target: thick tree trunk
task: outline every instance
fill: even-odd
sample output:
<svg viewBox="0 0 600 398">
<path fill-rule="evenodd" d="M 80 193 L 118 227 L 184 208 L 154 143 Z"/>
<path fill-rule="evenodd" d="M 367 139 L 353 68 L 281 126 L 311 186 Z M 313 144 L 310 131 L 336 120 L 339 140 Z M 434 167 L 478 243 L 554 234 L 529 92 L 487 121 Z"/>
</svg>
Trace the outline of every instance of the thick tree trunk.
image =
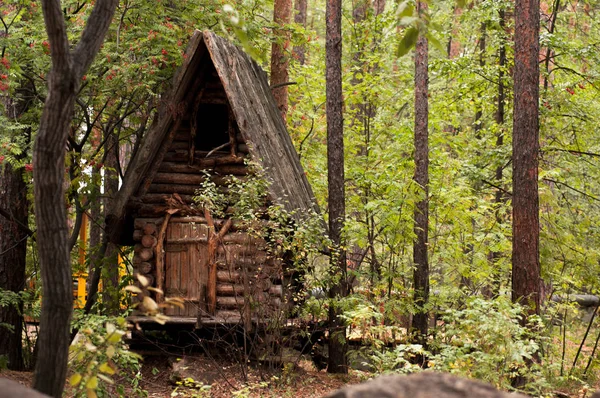
<svg viewBox="0 0 600 398">
<path fill-rule="evenodd" d="M 514 302 L 519 302 L 528 307 L 528 312 L 539 314 L 540 307 L 539 221 L 538 170 L 539 140 L 539 111 L 538 107 L 539 95 L 539 0 L 517 0 L 515 8 L 515 48 L 513 146 L 513 188 L 512 205 L 513 209 L 512 266 L 512 298 Z"/>
<path fill-rule="evenodd" d="M 414 135 L 415 153 L 415 169 L 414 180 L 422 189 L 422 198 L 416 205 L 414 213 L 414 232 L 416 237 L 413 244 L 413 250 L 414 272 L 413 276 L 414 292 L 414 300 L 417 311 L 413 316 L 414 342 L 425 346 L 428 329 L 428 314 L 425 308 L 429 297 L 429 269 L 427 248 L 428 244 L 428 185 L 429 181 L 428 170 L 429 161 L 428 156 L 428 41 L 424 35 L 420 35 L 417 41 L 415 51 L 415 131 Z M 417 9 L 420 15 L 427 10 L 427 3 L 418 1 Z"/>
<path fill-rule="evenodd" d="M 67 216 L 64 195 L 65 150 L 74 108 L 74 104 L 80 81 L 99 50 L 119 0 L 97 0 L 82 35 L 75 49 L 71 51 L 60 2 L 55 0 L 42 0 L 42 6 L 51 52 L 52 68 L 48 76 L 48 91 L 34 148 L 34 181 L 35 211 L 37 227 L 37 243 L 43 287 L 42 305 L 38 343 L 39 350 L 34 376 L 34 386 L 37 391 L 61 398 L 66 377 L 70 337 L 69 333 L 73 301 L 70 256 L 68 242 Z"/>
<path fill-rule="evenodd" d="M 294 22 L 306 28 L 307 16 L 307 10 L 308 0 L 296 0 L 295 3 L 295 8 L 294 6 L 296 12 L 294 18 Z M 293 51 L 295 57 L 301 65 L 304 65 L 306 60 L 306 52 L 304 44 L 299 46 L 294 46 Z"/>
<path fill-rule="evenodd" d="M 8 213 L 10 218 L 0 216 L 0 289 L 18 293 L 24 290 L 25 285 L 26 251 L 28 234 L 22 226 L 27 226 L 28 216 L 27 187 L 23 179 L 23 168 L 15 169 L 7 162 L 0 166 L 0 208 Z M 19 306 L 0 306 L 0 324 L 10 325 L 11 329 L 5 326 L 0 326 L 0 355 L 6 355 L 8 359 L 8 368 L 12 370 L 24 370 L 24 365 L 22 351 L 22 333 L 23 327 L 22 304 L 19 300 Z"/>
<path fill-rule="evenodd" d="M 289 48 L 290 35 L 286 25 L 290 24 L 292 4 L 291 0 L 274 0 L 274 24 L 281 28 L 275 30 L 274 35 L 274 40 L 272 46 L 270 83 L 274 98 L 284 120 L 286 120 L 286 116 L 288 108 L 288 89 L 287 85 L 289 78 L 288 65 L 289 67 L 289 58 L 285 51 Z"/>
<path fill-rule="evenodd" d="M 330 289 L 329 298 L 338 299 L 347 295 L 346 270 L 346 255 L 342 247 L 342 234 L 345 216 L 343 117 L 342 77 L 341 66 L 342 47 L 341 24 L 341 13 L 342 5 L 341 0 L 331 0 L 327 2 L 326 13 L 326 94 L 327 136 L 329 227 L 330 237 L 335 248 L 334 253 L 331 258 L 333 271 L 340 281 Z M 346 327 L 340 316 L 340 311 L 333 303 L 329 308 L 329 322 L 330 328 L 328 372 L 333 373 L 348 373 L 346 354 L 347 350 L 346 333 Z"/>
<path fill-rule="evenodd" d="M 20 293 L 25 287 L 26 279 L 26 259 L 27 237 L 33 234 L 28 227 L 29 205 L 27 198 L 28 189 L 23 177 L 23 168 L 14 168 L 7 160 L 4 164 L 0 163 L 0 210 L 2 214 L 0 218 L 0 289 Z M 11 329 L 0 325 L 0 355 L 6 355 L 8 360 L 8 368 L 12 370 L 24 370 L 25 365 L 23 360 L 22 341 L 23 318 L 22 313 L 23 306 L 21 302 L 16 306 L 0 307 L 0 324 L 10 325 Z M 22 116 L 31 106 L 31 83 L 28 82 L 16 90 L 13 98 L 6 98 L 4 102 L 5 117 L 15 120 Z M 26 140 L 24 145 L 29 145 L 31 138 L 31 129 L 27 129 L 16 134 L 25 134 Z M 24 159 L 27 155 L 28 148 L 24 147 L 21 154 L 17 156 L 18 161 Z"/>
</svg>

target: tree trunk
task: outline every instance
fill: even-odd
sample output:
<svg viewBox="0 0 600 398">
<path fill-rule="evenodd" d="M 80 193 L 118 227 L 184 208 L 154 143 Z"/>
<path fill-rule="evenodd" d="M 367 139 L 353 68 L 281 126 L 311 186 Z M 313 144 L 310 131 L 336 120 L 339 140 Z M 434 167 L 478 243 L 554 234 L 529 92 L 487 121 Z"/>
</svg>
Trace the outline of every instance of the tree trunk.
<svg viewBox="0 0 600 398">
<path fill-rule="evenodd" d="M 307 20 L 307 0 L 295 0 L 295 9 L 296 13 L 294 17 L 294 22 L 300 25 L 305 28 Z M 295 57 L 301 65 L 304 65 L 306 60 L 306 52 L 304 44 L 299 46 L 294 46 L 293 51 Z"/>
<path fill-rule="evenodd" d="M 331 258 L 333 272 L 340 280 L 329 290 L 329 297 L 335 300 L 347 295 L 346 270 L 346 257 L 345 252 L 342 248 L 342 233 L 345 215 L 344 164 L 343 118 L 343 109 L 341 59 L 342 53 L 341 16 L 342 5 L 341 0 L 329 0 L 326 7 L 326 99 L 327 133 L 328 181 L 329 231 L 334 248 Z M 347 358 L 346 328 L 344 322 L 340 317 L 341 311 L 336 307 L 335 303 L 331 303 L 329 310 L 329 324 L 330 328 L 328 372 L 333 373 L 348 373 Z"/>
<path fill-rule="evenodd" d="M 288 108 L 288 88 L 286 84 L 289 79 L 288 67 L 289 65 L 289 58 L 286 52 L 290 42 L 290 34 L 286 25 L 290 24 L 292 3 L 291 0 L 274 0 L 274 17 L 273 15 L 274 24 L 280 27 L 274 31 L 274 38 L 272 46 L 270 83 L 271 87 L 276 87 L 272 91 L 277 105 L 285 122 Z"/>
<path fill-rule="evenodd" d="M 27 233 L 22 226 L 27 226 L 28 216 L 27 187 L 23 179 L 23 168 L 15 169 L 10 163 L 6 162 L 0 168 L 0 208 L 8 213 L 9 218 L 0 216 L 0 289 L 18 293 L 24 290 L 25 284 Z M 0 306 L 0 324 L 10 325 L 11 329 L 5 326 L 0 326 L 0 355 L 6 355 L 8 360 L 8 369 L 20 371 L 24 369 L 22 350 L 22 332 L 23 328 L 22 303 L 19 299 L 19 305 Z"/>
<path fill-rule="evenodd" d="M 26 259 L 27 237 L 33 234 L 28 227 L 29 205 L 27 198 L 28 189 L 23 177 L 23 168 L 15 168 L 6 161 L 3 165 L 0 161 L 0 209 L 2 213 L 0 217 L 0 289 L 18 293 L 24 290 L 26 281 Z M 8 368 L 12 370 L 24 370 L 25 366 L 23 359 L 22 344 L 22 332 L 23 328 L 22 301 L 16 306 L 0 307 L 0 324 L 10 325 L 11 329 L 0 325 L 0 355 L 6 355 L 8 360 Z M 6 98 L 4 102 L 5 115 L 10 119 L 16 120 L 24 114 L 30 107 L 32 99 L 30 94 L 32 83 L 28 82 L 17 89 L 13 98 Z M 18 131 L 17 134 L 25 134 L 26 139 L 20 155 L 16 156 L 19 161 L 27 157 L 27 152 L 31 139 L 31 128 L 24 131 Z"/>
<path fill-rule="evenodd" d="M 515 8 L 515 46 L 514 91 L 513 152 L 513 185 L 512 208 L 513 212 L 512 261 L 512 300 L 528 307 L 528 313 L 539 314 L 540 308 L 539 220 L 538 172 L 539 138 L 539 115 L 538 111 L 539 91 L 539 0 L 517 0 Z"/>
<path fill-rule="evenodd" d="M 48 91 L 34 148 L 34 183 L 35 211 L 37 226 L 37 243 L 43 287 L 42 305 L 38 343 L 39 348 L 34 377 L 34 386 L 37 391 L 61 398 L 67 373 L 68 352 L 70 341 L 69 332 L 73 301 L 70 256 L 68 244 L 68 232 L 64 190 L 65 150 L 74 108 L 74 104 L 81 80 L 99 50 L 119 0 L 97 0 L 76 48 L 71 51 L 60 1 L 42 0 L 42 6 L 53 66 L 48 74 Z"/>
<path fill-rule="evenodd" d="M 504 40 L 502 40 L 500 45 L 498 59 L 498 66 L 499 70 L 498 75 L 497 107 L 495 115 L 495 121 L 497 125 L 496 146 L 499 150 L 504 144 L 505 103 L 506 98 L 504 81 L 505 75 L 504 69 L 506 65 L 506 48 L 504 44 Z M 495 193 L 494 202 L 496 204 L 495 215 L 496 222 L 499 226 L 504 221 L 501 216 L 500 209 L 500 204 L 505 201 L 505 196 L 502 189 L 497 189 Z M 484 288 L 483 292 L 486 297 L 491 298 L 499 292 L 501 282 L 498 280 L 494 280 L 492 285 L 488 285 Z M 499 271 L 495 263 L 503 254 L 497 251 L 491 251 L 488 258 L 492 266 L 493 274 L 498 275 Z M 499 188 L 503 186 L 503 164 L 497 164 L 495 171 L 495 182 Z M 503 39 L 505 34 L 505 13 L 504 9 L 500 9 L 498 13 L 500 28 Z"/>
<path fill-rule="evenodd" d="M 118 248 L 115 244 L 109 243 L 103 259 L 103 307 L 107 314 L 116 315 L 119 310 L 119 290 L 118 292 L 119 280 Z M 117 194 L 119 186 L 118 163 L 119 140 L 115 129 L 109 127 L 104 136 L 105 142 L 104 148 L 105 152 L 104 171 L 104 197 L 103 204 L 105 212 L 105 218 L 107 215 L 106 211 L 110 206 L 113 197 Z"/>
<path fill-rule="evenodd" d="M 414 272 L 413 276 L 414 290 L 414 300 L 417 311 L 413 316 L 414 343 L 425 345 L 428 331 L 428 314 L 425 307 L 429 297 L 429 269 L 427 248 L 428 244 L 428 167 L 429 163 L 428 154 L 428 41 L 424 35 L 419 35 L 415 49 L 415 134 L 414 138 L 415 152 L 415 169 L 414 180 L 422 189 L 422 198 L 416 205 L 414 212 L 414 232 L 416 237 L 413 244 L 413 250 Z M 420 16 L 427 10 L 427 3 L 418 1 L 417 9 Z"/>
</svg>

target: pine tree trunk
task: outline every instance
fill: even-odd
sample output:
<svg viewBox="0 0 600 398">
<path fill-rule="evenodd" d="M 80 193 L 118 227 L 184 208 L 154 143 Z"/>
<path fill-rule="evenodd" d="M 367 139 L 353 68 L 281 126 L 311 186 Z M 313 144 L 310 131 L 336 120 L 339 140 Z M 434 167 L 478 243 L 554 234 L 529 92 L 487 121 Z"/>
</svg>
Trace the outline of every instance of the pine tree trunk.
<svg viewBox="0 0 600 398">
<path fill-rule="evenodd" d="M 328 291 L 330 298 L 335 299 L 346 296 L 347 291 L 346 274 L 346 257 L 345 252 L 342 248 L 342 233 L 345 215 L 344 164 L 343 118 L 343 108 L 341 62 L 342 50 L 341 21 L 342 0 L 331 0 L 327 2 L 326 13 L 326 94 L 327 136 L 329 227 L 330 237 L 335 248 L 331 258 L 333 271 L 340 281 Z M 329 306 L 329 321 L 330 333 L 329 346 L 328 373 L 348 373 L 346 354 L 347 350 L 345 322 L 340 318 L 341 312 L 334 304 Z"/>
<path fill-rule="evenodd" d="M 270 83 L 271 87 L 276 87 L 272 89 L 274 98 L 284 120 L 286 120 L 288 105 L 288 89 L 287 85 L 289 78 L 289 58 L 286 51 L 289 46 L 290 36 L 286 26 L 291 22 L 291 12 L 292 4 L 291 0 L 274 0 L 274 12 L 273 16 L 274 24 L 280 27 L 274 31 L 274 40 L 272 46 Z"/>
<path fill-rule="evenodd" d="M 308 0 L 296 0 L 295 3 L 295 8 L 294 6 L 296 12 L 294 18 L 294 22 L 302 26 L 302 27 L 306 27 L 307 17 L 307 10 Z M 300 65 L 304 65 L 306 60 L 306 52 L 304 44 L 299 46 L 294 46 L 293 50 L 295 58 L 297 59 Z"/>
<path fill-rule="evenodd" d="M 104 308 L 107 314 L 116 315 L 119 310 L 119 293 L 118 289 L 119 283 L 118 247 L 110 242 L 103 259 L 103 302 Z M 105 152 L 104 171 L 104 197 L 103 204 L 105 212 L 107 211 L 113 198 L 117 194 L 119 185 L 118 166 L 118 154 L 119 146 L 118 137 L 114 129 L 110 128 L 105 134 L 105 144 L 104 148 Z"/>
<path fill-rule="evenodd" d="M 10 163 L 6 162 L 0 167 L 0 209 L 8 213 L 10 218 L 0 215 L 0 289 L 18 293 L 24 290 L 25 286 L 26 254 L 28 234 L 23 227 L 28 225 L 28 212 L 27 187 L 23 179 L 23 168 L 15 169 Z M 17 306 L 0 306 L 0 324 L 10 325 L 12 330 L 5 326 L 0 326 L 0 355 L 6 355 L 8 360 L 8 368 L 17 371 L 24 370 L 24 365 L 22 351 L 22 333 L 23 329 L 22 302 Z"/>
<path fill-rule="evenodd" d="M 427 248 L 428 244 L 428 184 L 429 180 L 428 171 L 429 160 L 428 155 L 428 41 L 424 35 L 420 35 L 417 41 L 415 51 L 415 134 L 414 138 L 415 150 L 415 169 L 414 180 L 422 189 L 422 198 L 416 205 L 414 213 L 414 232 L 416 237 L 413 246 L 414 271 L 413 275 L 414 291 L 414 300 L 417 311 L 413 316 L 414 342 L 425 346 L 428 329 L 428 314 L 425 308 L 429 297 L 429 269 Z M 419 1 L 416 7 L 420 15 L 427 10 L 427 3 Z"/>
<path fill-rule="evenodd" d="M 528 307 L 528 312 L 539 314 L 540 308 L 539 222 L 538 169 L 539 143 L 539 111 L 538 107 L 539 95 L 539 0 L 517 0 L 515 8 L 515 45 L 514 90 L 513 153 L 513 186 L 512 205 L 513 209 L 512 266 L 512 298 L 514 302 L 519 302 Z"/>
</svg>

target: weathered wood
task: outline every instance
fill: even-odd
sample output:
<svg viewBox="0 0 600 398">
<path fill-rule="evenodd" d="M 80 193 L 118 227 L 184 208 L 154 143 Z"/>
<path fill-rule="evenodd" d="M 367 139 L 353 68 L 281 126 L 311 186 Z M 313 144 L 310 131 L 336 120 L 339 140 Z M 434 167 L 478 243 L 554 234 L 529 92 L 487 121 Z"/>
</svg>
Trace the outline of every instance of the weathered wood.
<svg viewBox="0 0 600 398">
<path fill-rule="evenodd" d="M 142 248 L 138 254 L 137 254 L 142 261 L 142 262 L 146 262 L 150 260 L 154 257 L 154 253 L 152 249 L 153 248 Z"/>
<path fill-rule="evenodd" d="M 197 186 L 206 180 L 205 176 L 201 174 L 187 174 L 168 172 L 158 172 L 153 180 L 153 184 L 159 183 L 174 184 L 178 184 L 193 185 Z"/>
<path fill-rule="evenodd" d="M 199 237 L 189 237 L 185 238 L 169 239 L 167 241 L 168 244 L 188 244 L 193 243 L 191 244 L 202 243 L 208 243 L 208 238 L 205 236 L 201 236 Z"/>
<path fill-rule="evenodd" d="M 163 250 L 166 231 L 168 226 L 169 220 L 176 211 L 175 209 L 172 214 L 170 211 L 166 214 L 162 223 L 158 236 L 158 241 L 155 247 L 156 257 L 156 287 L 161 290 L 164 289 L 164 254 Z M 157 301 L 158 303 L 162 302 L 163 296 L 158 294 Z"/>
<path fill-rule="evenodd" d="M 152 263 L 150 262 L 140 262 L 136 267 L 137 272 L 138 272 L 141 274 L 148 274 L 152 271 L 153 267 Z"/>
<path fill-rule="evenodd" d="M 143 230 L 143 229 L 147 223 L 154 223 L 154 224 L 162 222 L 162 217 L 157 217 L 159 218 L 136 218 L 134 221 L 134 228 Z"/>
<path fill-rule="evenodd" d="M 228 97 L 240 131 L 246 143 L 253 142 L 250 151 L 254 159 L 259 159 L 263 167 L 267 170 L 273 182 L 270 188 L 273 197 L 289 211 L 313 209 L 318 212 L 313 193 L 303 171 L 293 145 L 271 93 L 266 74 L 253 60 L 227 41 L 207 31 L 204 40 Z M 307 216 L 307 212 L 295 212 L 298 221 Z"/>
<path fill-rule="evenodd" d="M 165 204 L 168 199 L 169 199 L 170 195 L 166 194 L 154 193 L 147 193 L 139 199 L 142 203 L 155 204 L 153 203 L 160 204 Z M 194 202 L 193 198 L 193 194 L 185 195 L 187 194 L 178 193 L 183 202 L 187 204 L 193 204 Z"/>
<path fill-rule="evenodd" d="M 148 189 L 148 193 L 172 194 L 176 193 L 180 195 L 187 195 L 194 196 L 199 186 L 190 185 L 172 184 L 151 184 Z"/>
<path fill-rule="evenodd" d="M 140 216 L 148 217 L 161 215 L 165 213 L 165 211 L 171 208 L 169 205 L 155 204 L 143 204 L 137 206 L 136 213 Z M 180 209 L 180 214 L 193 216 L 203 214 L 202 210 L 195 207 L 189 207 L 184 209 Z"/>
<path fill-rule="evenodd" d="M 244 290 L 243 286 L 239 285 L 232 284 L 228 283 L 230 284 L 217 284 L 216 287 L 216 291 L 217 295 L 229 296 L 236 295 L 243 295 L 244 291 Z"/>
<path fill-rule="evenodd" d="M 223 237 L 223 242 L 226 244 L 232 243 L 235 244 L 249 245 L 253 245 L 265 246 L 266 242 L 265 240 L 252 234 L 243 232 L 237 232 L 233 233 L 229 233 Z"/>
<path fill-rule="evenodd" d="M 282 285 L 272 285 L 269 290 L 269 294 L 273 295 L 274 296 L 283 297 L 283 289 Z"/>
<path fill-rule="evenodd" d="M 238 144 L 237 148 L 239 152 L 246 154 L 250 153 L 250 151 L 248 145 L 244 143 L 239 143 L 241 144 Z"/>
<path fill-rule="evenodd" d="M 155 235 L 157 231 L 157 228 L 156 223 L 152 222 L 148 222 L 150 223 L 146 223 L 143 227 L 143 231 L 144 235 Z"/>
<path fill-rule="evenodd" d="M 235 271 L 229 271 L 217 270 L 217 282 L 221 282 L 232 283 L 238 282 L 241 280 L 241 276 L 239 272 Z"/>
<path fill-rule="evenodd" d="M 221 308 L 234 308 L 243 307 L 245 303 L 244 298 L 240 296 L 217 296 L 216 301 L 217 305 Z"/>
<path fill-rule="evenodd" d="M 136 229 L 135 231 L 134 229 L 133 237 L 132 235 L 134 241 L 138 242 L 141 241 L 142 236 L 144 235 L 142 230 L 138 229 Z"/>
<path fill-rule="evenodd" d="M 194 161 L 192 165 L 204 168 L 214 167 L 218 165 L 235 164 L 244 164 L 246 157 L 242 156 L 233 156 L 229 155 L 213 156 L 206 159 L 207 151 L 195 151 L 194 156 Z M 178 150 L 176 151 L 167 152 L 164 158 L 164 162 L 181 163 L 188 163 L 189 151 L 187 150 Z"/>
<path fill-rule="evenodd" d="M 223 238 L 223 236 L 227 234 L 232 224 L 232 220 L 227 220 L 218 232 L 215 231 L 215 225 L 209 210 L 205 206 L 205 217 L 209 226 L 208 243 L 208 263 L 209 271 L 207 285 L 207 299 L 208 311 L 210 314 L 214 314 L 216 310 L 217 298 L 216 286 L 217 282 L 217 262 L 216 264 L 217 247 Z"/>
<path fill-rule="evenodd" d="M 147 248 L 153 248 L 157 243 L 157 239 L 155 236 L 151 235 L 143 235 L 141 241 L 142 246 L 146 247 Z"/>
</svg>

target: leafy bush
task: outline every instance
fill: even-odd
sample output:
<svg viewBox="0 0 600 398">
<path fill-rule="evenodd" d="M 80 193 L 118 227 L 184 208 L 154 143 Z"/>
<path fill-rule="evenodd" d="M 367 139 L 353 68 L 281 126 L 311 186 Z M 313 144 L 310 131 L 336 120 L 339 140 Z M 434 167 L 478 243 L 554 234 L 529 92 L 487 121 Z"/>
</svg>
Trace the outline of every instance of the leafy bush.
<svg viewBox="0 0 600 398">
<path fill-rule="evenodd" d="M 76 341 L 71 347 L 69 365 L 72 373 L 69 381 L 73 389 L 72 393 L 75 397 L 84 396 L 90 397 L 103 396 L 112 396 L 116 394 L 122 398 L 126 393 L 124 386 L 129 385 L 133 391 L 127 391 L 134 396 L 147 396 L 146 392 L 140 387 L 141 375 L 141 357 L 134 353 L 130 352 L 122 338 L 125 334 L 126 320 L 122 317 L 111 317 L 95 315 L 89 315 L 75 321 L 75 325 L 79 328 L 80 332 Z M 117 383 L 115 378 L 119 379 Z"/>
<path fill-rule="evenodd" d="M 543 381 L 544 377 L 536 366 L 529 367 L 526 365 L 534 363 L 539 355 L 541 334 L 533 332 L 542 330 L 541 320 L 534 316 L 527 319 L 529 325 L 525 327 L 519 323 L 523 310 L 521 306 L 511 303 L 509 298 L 501 296 L 492 300 L 475 297 L 467 299 L 464 309 L 447 311 L 443 318 L 443 323 L 438 333 L 438 339 L 432 348 L 437 353 L 430 358 L 430 366 L 439 371 L 444 371 L 486 381 L 502 388 L 510 388 L 511 379 L 517 376 L 527 376 L 529 380 Z"/>
</svg>

